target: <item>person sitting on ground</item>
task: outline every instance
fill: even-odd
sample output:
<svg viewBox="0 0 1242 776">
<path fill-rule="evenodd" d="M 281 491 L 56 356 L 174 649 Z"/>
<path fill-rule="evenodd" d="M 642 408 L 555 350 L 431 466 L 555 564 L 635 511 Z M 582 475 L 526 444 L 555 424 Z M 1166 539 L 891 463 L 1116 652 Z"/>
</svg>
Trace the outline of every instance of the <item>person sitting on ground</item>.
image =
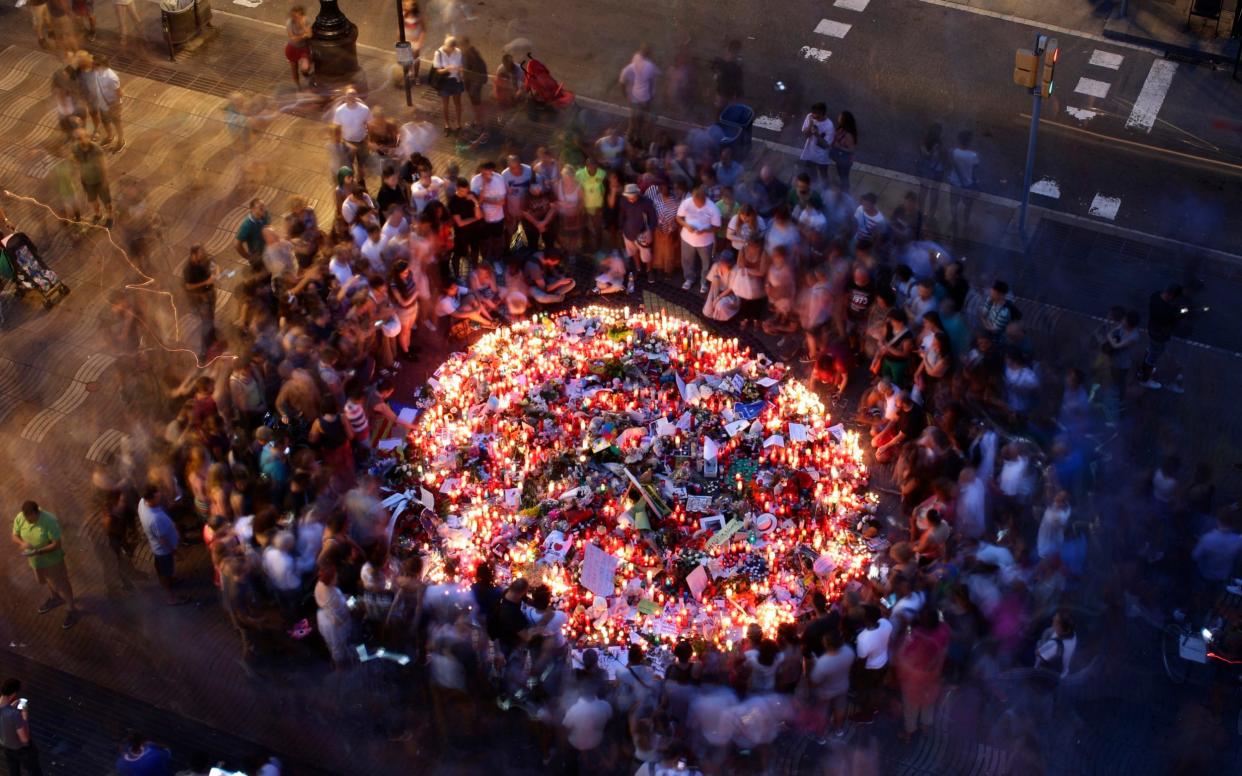
<svg viewBox="0 0 1242 776">
<path fill-rule="evenodd" d="M 601 273 L 595 277 L 596 284 L 593 293 L 606 295 L 626 291 L 626 268 L 625 261 L 615 251 L 605 256 L 600 263 Z"/>
<path fill-rule="evenodd" d="M 493 328 L 498 325 L 497 321 L 492 317 L 486 307 L 482 305 L 463 287 L 455 283 L 449 283 L 436 306 L 437 316 L 461 320 L 473 321 L 486 328 Z"/>
</svg>

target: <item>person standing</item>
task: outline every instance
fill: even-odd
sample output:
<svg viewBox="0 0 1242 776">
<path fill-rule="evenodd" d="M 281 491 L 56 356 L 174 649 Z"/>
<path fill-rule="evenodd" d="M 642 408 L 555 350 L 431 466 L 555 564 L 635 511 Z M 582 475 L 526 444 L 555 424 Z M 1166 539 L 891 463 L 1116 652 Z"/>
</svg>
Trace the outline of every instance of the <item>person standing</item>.
<svg viewBox="0 0 1242 776">
<path fill-rule="evenodd" d="M 652 245 L 655 231 L 659 222 L 656 210 L 650 199 L 642 196 L 638 186 L 633 183 L 627 183 L 624 187 L 618 209 L 618 224 L 626 254 L 634 271 L 645 275 L 648 283 L 654 282 L 654 276 L 651 270 L 652 256 Z"/>
<path fill-rule="evenodd" d="M 311 27 L 307 20 L 304 7 L 300 5 L 295 5 L 290 10 L 286 28 L 287 40 L 284 51 L 285 57 L 290 65 L 292 79 L 299 90 L 302 86 L 300 78 L 301 74 L 305 72 L 309 76 L 311 53 L 309 42 L 312 35 Z"/>
<path fill-rule="evenodd" d="M 740 54 L 742 46 L 741 41 L 734 39 L 727 43 L 724 57 L 713 60 L 711 66 L 715 83 L 716 97 L 716 107 L 720 109 L 743 96 L 743 71 Z"/>
<path fill-rule="evenodd" d="M 190 254 L 183 273 L 183 286 L 190 303 L 191 311 L 196 314 L 201 323 L 200 356 L 205 354 L 215 339 L 215 305 L 216 301 L 215 284 L 217 276 L 216 267 L 201 244 L 196 244 L 190 247 Z"/>
<path fill-rule="evenodd" d="M 1164 290 L 1152 294 L 1149 301 L 1148 334 L 1148 343 L 1138 375 L 1141 385 L 1150 390 L 1157 390 L 1164 386 L 1153 379 L 1156 366 L 1184 312 L 1182 305 L 1183 291 L 1181 285 L 1173 284 Z M 1183 393 L 1180 373 L 1168 387 L 1176 393 Z"/>
<path fill-rule="evenodd" d="M 504 181 L 496 172 L 496 163 L 488 161 L 482 164 L 470 183 L 470 191 L 478 199 L 482 216 L 482 223 L 477 226 L 476 232 L 482 260 L 490 262 L 498 261 L 503 251 L 505 210 L 508 188 Z"/>
<path fill-rule="evenodd" d="M 472 108 L 472 119 L 471 128 L 482 130 L 486 123 L 483 101 L 483 91 L 488 82 L 489 72 L 486 62 L 477 48 L 470 39 L 463 37 L 461 41 L 463 76 L 463 84 Z"/>
<path fill-rule="evenodd" d="M 44 614 L 63 604 L 68 607 L 62 628 L 67 629 L 76 624 L 80 617 L 75 601 L 73 589 L 67 571 L 60 524 L 52 513 L 42 510 L 34 500 L 25 501 L 13 522 L 12 539 L 26 557 L 39 583 L 47 587 L 51 595 L 38 608 L 38 613 Z"/>
<path fill-rule="evenodd" d="M 858 132 L 855 119 L 852 113 L 848 111 L 842 111 L 838 117 L 830 156 L 836 167 L 841 190 L 847 194 L 850 190 L 850 172 L 855 158 L 858 139 Z"/>
<path fill-rule="evenodd" d="M 619 82 L 625 90 L 630 106 L 629 124 L 627 130 L 627 139 L 637 147 L 644 147 L 643 139 L 646 134 L 650 120 L 655 81 L 660 74 L 660 70 L 651 59 L 651 50 L 649 44 L 643 44 L 633 56 L 629 64 L 622 69 L 619 76 Z"/>
<path fill-rule="evenodd" d="M 691 196 L 679 204 L 676 219 L 681 228 L 681 260 L 684 278 L 682 290 L 691 290 L 696 279 L 699 279 L 699 293 L 706 294 L 709 288 L 707 279 L 714 253 L 716 231 L 722 224 L 721 214 L 715 204 L 708 199 L 703 188 L 699 186 L 695 188 Z M 701 267 L 701 271 L 696 266 L 696 257 Z"/>
<path fill-rule="evenodd" d="M 461 95 L 465 88 L 464 79 L 463 55 L 456 38 L 450 35 L 445 40 L 442 46 L 436 50 L 433 56 L 433 76 L 435 80 L 433 84 L 442 100 L 444 132 L 447 136 L 462 131 L 462 118 Z M 456 126 L 450 120 L 450 99 L 456 109 Z"/>
<path fill-rule="evenodd" d="M 139 30 L 141 23 L 134 0 L 112 0 L 114 9 L 117 19 L 117 25 L 122 44 L 129 42 L 132 31 Z"/>
<path fill-rule="evenodd" d="M 1133 365 L 1133 353 L 1136 348 L 1139 337 L 1139 315 L 1133 311 L 1127 311 L 1121 322 L 1109 331 L 1101 348 L 1109 361 L 1113 388 L 1119 405 L 1124 401 L 1126 382 Z"/>
<path fill-rule="evenodd" d="M 80 128 L 74 131 L 75 143 L 72 149 L 73 157 L 78 170 L 80 183 L 87 199 L 94 211 L 92 224 L 99 224 L 105 212 L 107 217 L 104 223 L 105 228 L 111 228 L 113 221 L 113 206 L 111 197 L 104 153 L 101 147 L 91 140 L 90 136 L 86 130 Z"/>
<path fill-rule="evenodd" d="M 38 752 L 31 734 L 25 699 L 19 698 L 22 688 L 22 682 L 15 678 L 8 678 L 0 688 L 0 743 L 3 747 L 9 776 L 20 776 L 24 772 L 30 776 L 41 776 L 42 772 L 38 758 Z"/>
<path fill-rule="evenodd" d="M 604 250 L 604 214 L 606 173 L 593 156 L 588 156 L 584 167 L 576 171 L 575 176 L 582 189 L 586 231 L 586 249 L 595 252 Z"/>
<path fill-rule="evenodd" d="M 900 740 L 908 742 L 918 730 L 929 730 L 933 724 L 935 705 L 940 694 L 942 674 L 950 639 L 950 627 L 940 620 L 938 611 L 934 606 L 926 605 L 917 612 L 912 628 L 898 648 L 893 660 L 901 693 L 904 725 Z"/>
<path fill-rule="evenodd" d="M 832 160 L 830 156 L 835 136 L 835 128 L 832 120 L 828 118 L 826 105 L 820 102 L 813 105 L 802 123 L 802 133 L 805 139 L 803 148 L 799 158 L 802 165 L 813 170 L 821 187 L 827 186 L 828 181 L 828 165 Z"/>
<path fill-rule="evenodd" d="M 972 149 L 973 133 L 969 130 L 963 130 L 958 137 L 958 146 L 951 152 L 949 169 L 947 178 L 951 188 L 950 196 L 951 216 L 951 232 L 958 234 L 958 211 L 961 204 L 962 216 L 960 223 L 962 233 L 968 228 L 974 201 L 974 195 L 961 195 L 961 190 L 978 191 L 977 169 L 980 162 L 977 152 Z"/>
<path fill-rule="evenodd" d="M 341 137 L 350 155 L 351 164 L 358 184 L 365 187 L 366 165 L 369 159 L 368 124 L 371 118 L 371 110 L 358 96 L 356 88 L 351 85 L 345 88 L 343 102 L 332 111 L 330 123 L 341 128 Z"/>
<path fill-rule="evenodd" d="M 269 225 L 270 220 L 265 203 L 261 199 L 255 198 L 248 203 L 248 213 L 241 223 L 235 236 L 234 250 L 250 264 L 251 268 L 256 270 L 262 268 L 262 259 L 266 242 L 263 235 L 263 230 Z"/>
<path fill-rule="evenodd" d="M 187 602 L 185 598 L 180 598 L 174 593 L 175 553 L 179 543 L 179 535 L 174 522 L 163 507 L 161 494 L 158 485 L 148 485 L 138 506 L 139 521 L 152 553 L 154 566 L 160 585 L 164 590 L 169 604 L 174 605 Z"/>
<path fill-rule="evenodd" d="M 33 0 L 29 3 L 32 25 L 35 32 L 38 44 L 42 48 L 48 48 L 48 29 L 50 26 L 50 20 L 48 8 L 48 0 Z"/>
<path fill-rule="evenodd" d="M 858 687 L 860 707 L 859 716 L 861 722 L 871 722 L 877 716 L 883 701 L 885 680 L 889 664 L 889 647 L 894 628 L 889 621 L 881 616 L 880 609 L 873 605 L 867 605 L 864 610 L 866 628 L 858 634 L 856 640 L 856 652 L 858 659 L 864 661 L 863 669 L 859 675 Z"/>
<path fill-rule="evenodd" d="M 87 99 L 91 118 L 96 135 L 102 127 L 106 135 L 100 145 L 104 147 L 111 145 L 115 141 L 115 145 L 110 150 L 114 153 L 119 152 L 124 146 L 124 135 L 121 120 L 121 108 L 122 92 L 118 75 L 111 67 L 107 57 L 101 54 L 93 57 L 87 56 L 86 61 L 90 69 L 83 70 L 81 74 L 82 87 Z"/>
<path fill-rule="evenodd" d="M 928 129 L 918 149 L 919 155 L 916 164 L 916 175 L 921 179 L 918 197 L 918 212 L 929 214 L 929 220 L 935 220 L 935 212 L 938 204 L 940 192 L 940 183 L 945 177 L 944 151 L 942 137 L 944 128 L 938 123 L 933 123 Z M 924 181 L 931 181 L 930 185 Z"/>
</svg>

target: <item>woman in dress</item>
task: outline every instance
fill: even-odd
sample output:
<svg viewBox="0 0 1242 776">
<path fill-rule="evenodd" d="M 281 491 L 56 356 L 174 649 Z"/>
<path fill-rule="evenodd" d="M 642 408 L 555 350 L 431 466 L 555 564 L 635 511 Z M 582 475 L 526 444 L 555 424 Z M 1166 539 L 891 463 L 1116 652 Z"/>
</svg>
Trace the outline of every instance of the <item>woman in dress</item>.
<svg viewBox="0 0 1242 776">
<path fill-rule="evenodd" d="M 660 176 L 643 194 L 654 204 L 658 221 L 653 237 L 651 270 L 655 273 L 669 274 L 680 268 L 678 229 L 676 216 L 680 200 L 672 193 L 668 179 Z"/>
<path fill-rule="evenodd" d="M 311 25 L 307 21 L 304 6 L 296 5 L 291 8 L 289 18 L 286 24 L 287 41 L 284 52 L 291 69 L 291 74 L 296 87 L 300 89 L 302 85 L 300 79 L 302 73 L 309 75 L 311 56 L 309 41 L 312 35 Z"/>
<path fill-rule="evenodd" d="M 394 264 L 389 284 L 389 297 L 396 311 L 401 328 L 397 338 L 398 356 L 409 360 L 412 332 L 419 317 L 419 306 L 418 283 L 409 261 L 402 259 Z"/>
<path fill-rule="evenodd" d="M 337 585 L 337 572 L 335 566 L 325 565 L 320 568 L 319 577 L 314 590 L 314 597 L 318 610 L 316 619 L 319 631 L 328 648 L 334 667 L 339 670 L 349 663 L 349 640 L 352 623 L 352 617 L 344 594 Z"/>
<path fill-rule="evenodd" d="M 567 164 L 562 167 L 561 176 L 556 188 L 557 236 L 557 244 L 566 255 L 572 257 L 581 252 L 583 243 L 582 236 L 585 224 L 583 204 L 584 193 L 576 178 L 574 168 Z"/>
</svg>

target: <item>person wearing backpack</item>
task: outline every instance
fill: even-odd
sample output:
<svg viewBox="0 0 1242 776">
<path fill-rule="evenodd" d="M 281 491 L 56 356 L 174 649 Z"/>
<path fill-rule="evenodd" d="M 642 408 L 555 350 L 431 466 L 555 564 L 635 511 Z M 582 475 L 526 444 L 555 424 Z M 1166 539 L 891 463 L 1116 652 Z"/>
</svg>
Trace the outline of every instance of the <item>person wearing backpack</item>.
<svg viewBox="0 0 1242 776">
<path fill-rule="evenodd" d="M 1061 679 L 1068 675 L 1077 644 L 1077 636 L 1073 619 L 1066 611 L 1060 610 L 1054 615 L 1051 626 L 1045 630 L 1037 643 L 1036 652 L 1035 667 L 1045 669 L 1054 673 Z"/>
</svg>

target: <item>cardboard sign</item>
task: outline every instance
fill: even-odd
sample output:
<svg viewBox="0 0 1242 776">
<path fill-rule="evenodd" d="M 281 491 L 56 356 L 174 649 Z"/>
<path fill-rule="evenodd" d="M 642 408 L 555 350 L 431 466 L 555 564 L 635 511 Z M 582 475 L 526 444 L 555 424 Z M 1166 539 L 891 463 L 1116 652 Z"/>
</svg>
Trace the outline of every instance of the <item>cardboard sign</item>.
<svg viewBox="0 0 1242 776">
<path fill-rule="evenodd" d="M 661 608 L 656 602 L 649 599 L 641 599 L 637 606 L 638 612 L 643 615 L 653 615 L 661 613 Z"/>
<path fill-rule="evenodd" d="M 587 545 L 581 570 L 580 581 L 583 587 L 599 596 L 611 596 L 614 592 L 614 585 L 615 575 L 619 562 L 617 558 L 605 552 L 593 543 Z"/>
<path fill-rule="evenodd" d="M 711 498 L 707 496 L 690 496 L 687 500 L 686 508 L 687 512 L 694 512 L 698 513 L 707 512 L 711 507 Z"/>
<path fill-rule="evenodd" d="M 728 542 L 744 525 L 742 520 L 735 518 L 729 521 L 722 530 L 713 535 L 706 543 L 707 548 L 711 548 L 721 546 Z"/>
<path fill-rule="evenodd" d="M 760 400 L 758 401 L 744 404 L 740 403 L 734 405 L 734 410 L 739 417 L 746 420 L 754 420 L 761 414 L 766 405 L 766 401 Z"/>
<path fill-rule="evenodd" d="M 807 426 L 791 422 L 788 425 L 789 437 L 791 441 L 798 442 L 805 442 L 809 440 L 808 432 L 809 430 Z"/>
</svg>

